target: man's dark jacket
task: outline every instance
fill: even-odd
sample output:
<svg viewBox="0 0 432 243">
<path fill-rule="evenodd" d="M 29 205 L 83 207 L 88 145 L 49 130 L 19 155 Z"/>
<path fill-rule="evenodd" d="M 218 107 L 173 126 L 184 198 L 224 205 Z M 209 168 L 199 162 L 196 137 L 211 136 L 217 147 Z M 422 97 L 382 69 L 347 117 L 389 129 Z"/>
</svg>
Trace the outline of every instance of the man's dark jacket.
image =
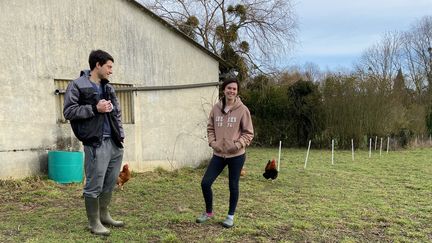
<svg viewBox="0 0 432 243">
<path fill-rule="evenodd" d="M 111 136 L 115 144 L 121 148 L 123 147 L 122 143 L 124 138 L 124 132 L 121 120 L 121 110 L 113 87 L 110 85 L 108 80 L 101 80 L 102 95 L 100 96 L 93 86 L 89 79 L 90 75 L 90 70 L 81 71 L 81 74 L 79 78 L 69 83 L 65 94 L 63 114 L 66 119 L 70 121 L 74 134 L 84 145 L 97 147 L 101 144 L 103 137 L 103 131 L 104 115 L 107 115 L 111 128 Z M 110 100 L 113 106 L 113 110 L 108 113 L 99 113 L 96 108 L 97 103 L 102 99 Z"/>
</svg>

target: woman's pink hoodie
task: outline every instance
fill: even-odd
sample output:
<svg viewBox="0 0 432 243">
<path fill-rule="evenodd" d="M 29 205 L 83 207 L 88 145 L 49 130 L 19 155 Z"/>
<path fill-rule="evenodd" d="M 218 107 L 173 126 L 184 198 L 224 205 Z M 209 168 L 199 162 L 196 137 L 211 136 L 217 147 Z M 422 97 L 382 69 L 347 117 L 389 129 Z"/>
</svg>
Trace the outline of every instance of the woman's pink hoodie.
<svg viewBox="0 0 432 243">
<path fill-rule="evenodd" d="M 214 105 L 210 113 L 207 127 L 208 143 L 213 149 L 214 154 L 221 157 L 229 158 L 241 155 L 245 153 L 245 149 L 251 142 L 254 136 L 252 121 L 250 113 L 247 107 L 242 102 L 239 97 L 237 97 L 231 109 L 226 113 L 222 113 L 222 101 L 220 101 Z"/>
</svg>

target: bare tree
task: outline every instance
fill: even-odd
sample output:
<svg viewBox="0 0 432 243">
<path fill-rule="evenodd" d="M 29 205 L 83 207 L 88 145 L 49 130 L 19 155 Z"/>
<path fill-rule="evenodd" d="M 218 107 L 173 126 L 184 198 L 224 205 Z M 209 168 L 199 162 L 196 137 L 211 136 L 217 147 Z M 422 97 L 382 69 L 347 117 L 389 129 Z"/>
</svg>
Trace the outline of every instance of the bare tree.
<svg viewBox="0 0 432 243">
<path fill-rule="evenodd" d="M 305 77 L 305 78 L 307 81 L 318 82 L 318 81 L 323 79 L 324 77 L 323 71 L 322 73 L 320 69 L 320 68 L 317 64 L 310 62 L 306 62 L 303 66 L 302 70 L 303 70 Z"/>
<path fill-rule="evenodd" d="M 396 32 L 389 32 L 385 34 L 380 42 L 367 49 L 362 55 L 360 59 L 359 64 L 357 64 L 357 69 L 360 73 L 364 73 L 377 82 L 384 88 L 391 89 L 392 85 L 392 82 L 396 76 L 399 69 L 401 65 L 400 61 L 402 40 L 401 34 Z"/>
<path fill-rule="evenodd" d="M 408 70 L 409 79 L 415 88 L 417 94 L 421 95 L 423 91 L 428 89 L 431 90 L 432 84 L 432 16 L 426 16 L 412 26 L 411 30 L 406 32 L 404 35 L 403 54 L 403 60 L 404 68 Z"/>
<path fill-rule="evenodd" d="M 222 57 L 232 64 L 236 69 L 259 70 L 269 70 L 273 61 L 291 49 L 295 41 L 297 26 L 292 0 L 176 0 L 141 0 L 140 2 L 166 20 L 216 54 Z"/>
</svg>

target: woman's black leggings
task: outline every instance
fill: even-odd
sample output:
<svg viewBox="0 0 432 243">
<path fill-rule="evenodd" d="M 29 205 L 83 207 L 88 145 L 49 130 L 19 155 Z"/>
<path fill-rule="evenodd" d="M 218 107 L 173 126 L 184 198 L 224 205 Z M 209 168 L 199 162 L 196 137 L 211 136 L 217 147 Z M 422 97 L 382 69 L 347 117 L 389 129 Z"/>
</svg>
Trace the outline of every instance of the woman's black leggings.
<svg viewBox="0 0 432 243">
<path fill-rule="evenodd" d="M 206 212 L 211 213 L 213 209 L 213 198 L 211 186 L 215 180 L 220 174 L 222 172 L 226 165 L 228 165 L 229 177 L 229 182 L 230 198 L 228 215 L 234 215 L 238 200 L 239 196 L 239 181 L 240 173 L 245 161 L 245 154 L 230 158 L 224 158 L 214 155 L 213 156 L 207 169 L 202 179 L 201 186 L 206 206 Z"/>
</svg>

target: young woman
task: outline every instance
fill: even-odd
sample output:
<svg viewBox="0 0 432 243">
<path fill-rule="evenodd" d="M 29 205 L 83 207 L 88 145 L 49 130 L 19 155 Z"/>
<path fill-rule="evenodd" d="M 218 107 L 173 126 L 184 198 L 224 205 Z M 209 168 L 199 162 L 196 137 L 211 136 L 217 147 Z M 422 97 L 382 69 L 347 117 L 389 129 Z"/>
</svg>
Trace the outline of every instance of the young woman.
<svg viewBox="0 0 432 243">
<path fill-rule="evenodd" d="M 229 172 L 229 186 L 230 194 L 228 215 L 222 223 L 224 227 L 231 228 L 234 224 L 234 215 L 238 200 L 239 194 L 239 181 L 240 173 L 245 161 L 245 149 L 251 142 L 254 135 L 252 122 L 250 113 L 247 107 L 243 104 L 238 96 L 239 84 L 236 79 L 230 79 L 223 82 L 222 86 L 223 94 L 222 98 L 213 108 L 210 113 L 207 128 L 208 140 L 209 146 L 213 147 L 213 156 L 202 179 L 201 185 L 206 207 L 206 211 L 196 219 L 196 223 L 204 223 L 213 217 L 213 202 L 211 185 L 227 165 Z"/>
</svg>

